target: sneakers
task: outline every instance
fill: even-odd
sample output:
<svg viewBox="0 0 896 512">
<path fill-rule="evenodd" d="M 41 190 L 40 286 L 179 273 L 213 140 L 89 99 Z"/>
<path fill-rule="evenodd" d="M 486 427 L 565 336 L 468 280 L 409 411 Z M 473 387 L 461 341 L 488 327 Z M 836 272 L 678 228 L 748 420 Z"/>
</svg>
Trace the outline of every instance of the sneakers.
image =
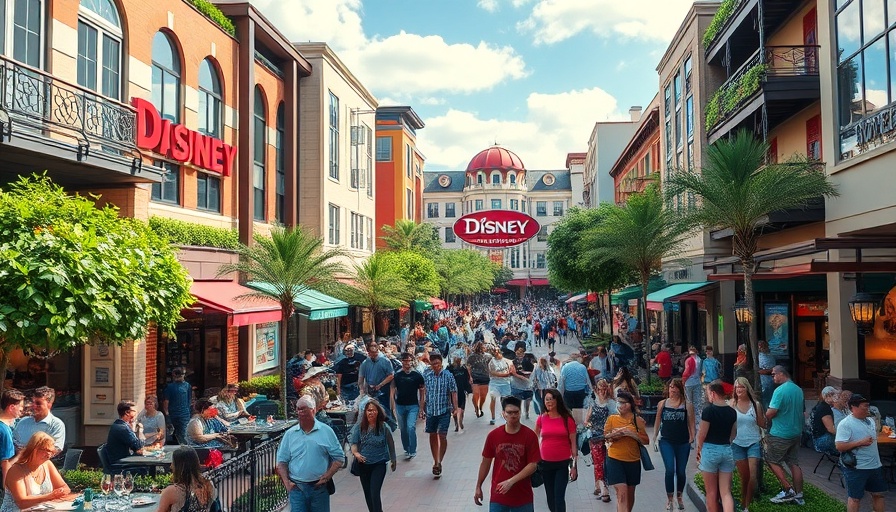
<svg viewBox="0 0 896 512">
<path fill-rule="evenodd" d="M 796 505 L 804 506 L 805 504 L 802 493 L 796 493 L 794 496 L 793 503 L 798 504 Z"/>
<path fill-rule="evenodd" d="M 495 420 L 493 419 L 494 420 L 490 420 L 489 424 L 491 425 L 495 425 Z"/>
<path fill-rule="evenodd" d="M 776 496 L 770 498 L 770 502 L 778 504 L 783 503 L 787 503 L 791 502 L 795 500 L 797 496 L 792 488 L 785 491 L 785 490 L 780 491 Z M 800 494 L 800 499 L 802 499 L 802 494 Z"/>
<path fill-rule="evenodd" d="M 407 456 L 408 460 L 412 459 L 416 457 L 416 453 L 408 453 Z"/>
</svg>

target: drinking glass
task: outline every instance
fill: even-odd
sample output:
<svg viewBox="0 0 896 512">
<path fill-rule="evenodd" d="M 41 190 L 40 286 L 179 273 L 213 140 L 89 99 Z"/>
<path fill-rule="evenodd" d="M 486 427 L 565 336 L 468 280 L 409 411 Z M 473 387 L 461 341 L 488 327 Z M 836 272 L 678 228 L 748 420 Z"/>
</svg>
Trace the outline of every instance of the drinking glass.
<svg viewBox="0 0 896 512">
<path fill-rule="evenodd" d="M 134 478 L 130 471 L 125 473 L 123 483 L 123 492 L 125 496 L 129 498 L 130 494 L 134 489 Z"/>
<path fill-rule="evenodd" d="M 120 500 L 120 498 L 124 492 L 124 477 L 120 474 L 116 474 L 113 478 L 113 491 Z"/>
<path fill-rule="evenodd" d="M 108 474 L 104 474 L 101 483 L 101 490 L 106 498 L 112 490 L 113 486 L 113 480 L 112 475 Z"/>
</svg>

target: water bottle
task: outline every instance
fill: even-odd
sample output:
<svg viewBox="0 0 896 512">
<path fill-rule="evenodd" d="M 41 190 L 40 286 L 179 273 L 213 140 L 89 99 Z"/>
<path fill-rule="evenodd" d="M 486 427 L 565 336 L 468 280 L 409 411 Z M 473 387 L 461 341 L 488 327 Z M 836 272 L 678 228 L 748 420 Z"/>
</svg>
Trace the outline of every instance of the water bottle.
<svg viewBox="0 0 896 512">
<path fill-rule="evenodd" d="M 85 488 L 83 495 L 83 510 L 85 511 L 92 510 L 93 490 L 90 488 Z"/>
</svg>

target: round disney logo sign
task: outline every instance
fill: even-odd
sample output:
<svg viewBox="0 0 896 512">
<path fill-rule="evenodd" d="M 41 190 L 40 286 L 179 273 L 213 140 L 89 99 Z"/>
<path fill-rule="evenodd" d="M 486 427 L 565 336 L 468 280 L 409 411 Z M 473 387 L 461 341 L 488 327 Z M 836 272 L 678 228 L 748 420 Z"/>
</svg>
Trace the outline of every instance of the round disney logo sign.
<svg viewBox="0 0 896 512">
<path fill-rule="evenodd" d="M 508 210 L 492 210 L 468 214 L 461 217 L 455 222 L 454 227 L 455 234 L 467 243 L 482 247 L 494 248 L 509 247 L 521 244 L 535 236 L 540 231 L 540 225 L 535 219 L 524 213 Z"/>
</svg>

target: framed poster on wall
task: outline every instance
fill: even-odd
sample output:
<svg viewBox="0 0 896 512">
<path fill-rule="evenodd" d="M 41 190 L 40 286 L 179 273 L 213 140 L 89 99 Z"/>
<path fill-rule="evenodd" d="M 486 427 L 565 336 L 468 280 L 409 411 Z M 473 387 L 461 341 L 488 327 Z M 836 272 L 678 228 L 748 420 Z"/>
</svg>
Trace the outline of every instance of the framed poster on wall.
<svg viewBox="0 0 896 512">
<path fill-rule="evenodd" d="M 100 345 L 90 345 L 85 347 L 87 357 L 84 358 L 84 394 L 86 398 L 83 403 L 84 411 L 84 421 L 86 425 L 108 425 L 118 418 L 115 405 L 120 398 L 121 377 L 120 373 L 121 363 L 121 349 L 115 346 L 102 344 Z"/>
<path fill-rule="evenodd" d="M 790 359 L 790 343 L 789 308 L 789 304 L 785 303 L 764 303 L 764 317 L 765 335 L 771 354 L 777 359 Z"/>
<path fill-rule="evenodd" d="M 279 331 L 279 322 L 268 322 L 270 323 L 256 324 L 255 335 L 254 366 L 254 373 L 268 369 L 277 367 L 279 363 L 279 352 L 280 348 Z"/>
</svg>

